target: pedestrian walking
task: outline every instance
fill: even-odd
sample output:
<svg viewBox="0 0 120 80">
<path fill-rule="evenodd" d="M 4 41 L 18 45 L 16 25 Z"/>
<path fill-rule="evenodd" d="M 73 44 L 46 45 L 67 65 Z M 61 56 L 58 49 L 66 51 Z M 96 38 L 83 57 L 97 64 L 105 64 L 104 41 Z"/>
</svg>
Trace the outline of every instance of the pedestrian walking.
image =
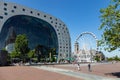
<svg viewBox="0 0 120 80">
<path fill-rule="evenodd" d="M 91 63 L 89 63 L 88 66 L 88 71 L 92 72 L 90 71 L 92 71 L 91 68 Z"/>
<path fill-rule="evenodd" d="M 80 64 L 78 62 L 77 66 L 79 72 L 80 70 Z"/>
</svg>

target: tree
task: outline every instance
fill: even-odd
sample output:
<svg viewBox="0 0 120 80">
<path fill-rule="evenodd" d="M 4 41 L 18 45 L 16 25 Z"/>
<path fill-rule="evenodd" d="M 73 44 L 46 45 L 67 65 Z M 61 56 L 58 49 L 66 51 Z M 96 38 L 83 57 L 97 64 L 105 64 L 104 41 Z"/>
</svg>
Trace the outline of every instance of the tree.
<svg viewBox="0 0 120 80">
<path fill-rule="evenodd" d="M 115 60 L 111 57 L 112 58 L 107 58 L 108 61 L 112 61 Z"/>
<path fill-rule="evenodd" d="M 95 56 L 95 59 L 98 63 L 100 60 L 101 59 L 97 56 Z"/>
<path fill-rule="evenodd" d="M 29 62 L 31 65 L 31 62 L 34 62 L 32 61 L 37 62 L 37 57 L 35 55 L 35 50 L 30 50 L 28 54 Z"/>
<path fill-rule="evenodd" d="M 56 60 L 55 56 L 56 58 L 56 48 L 52 48 L 49 50 L 49 54 L 50 62 L 55 62 Z"/>
<path fill-rule="evenodd" d="M 116 54 L 116 56 L 108 58 L 107 57 L 108 61 L 120 61 L 120 59 Z"/>
<path fill-rule="evenodd" d="M 117 55 L 114 57 L 114 59 L 115 61 L 119 61 L 120 59 Z"/>
<path fill-rule="evenodd" d="M 40 61 L 40 59 L 44 56 L 43 51 L 43 46 L 41 45 L 37 45 L 35 48 L 35 53 L 37 57 L 38 61 L 39 63 Z"/>
<path fill-rule="evenodd" d="M 28 58 L 34 58 L 35 56 L 35 50 L 30 50 L 28 54 Z"/>
<path fill-rule="evenodd" d="M 10 53 L 10 57 L 13 58 L 20 58 L 20 53 L 15 52 L 17 51 L 13 51 Z"/>
<path fill-rule="evenodd" d="M 19 55 L 20 53 L 20 58 L 24 61 L 25 61 L 27 57 L 27 53 L 29 52 L 28 44 L 28 40 L 26 35 L 24 34 L 19 34 L 21 35 L 17 35 L 15 42 L 15 50 Z"/>
<path fill-rule="evenodd" d="M 100 10 L 101 14 L 100 19 L 101 17 L 101 24 L 99 28 L 101 30 L 103 30 L 102 38 L 99 42 L 98 46 L 104 46 L 105 48 L 105 50 L 109 51 L 109 52 L 117 49 L 120 48 L 120 0 L 112 0 L 111 4 L 109 4 L 109 6 L 107 8 L 103 9 Z"/>
</svg>

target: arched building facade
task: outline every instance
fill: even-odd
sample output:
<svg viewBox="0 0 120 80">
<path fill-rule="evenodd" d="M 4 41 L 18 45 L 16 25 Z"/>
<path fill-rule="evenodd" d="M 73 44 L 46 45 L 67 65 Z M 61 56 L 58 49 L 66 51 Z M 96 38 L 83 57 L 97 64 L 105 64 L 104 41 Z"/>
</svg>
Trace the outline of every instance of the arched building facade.
<svg viewBox="0 0 120 80">
<path fill-rule="evenodd" d="M 7 50 L 10 51 L 12 50 L 12 48 L 14 41 L 11 41 L 19 34 L 26 34 L 28 39 L 29 39 L 29 47 L 30 49 L 34 49 L 37 45 L 41 45 L 46 47 L 49 48 L 55 48 L 56 50 L 57 59 L 59 60 L 65 58 L 70 58 L 71 54 L 71 40 L 68 28 L 67 27 L 64 22 L 63 22 L 59 19 L 53 16 L 40 11 L 36 10 L 23 6 L 19 5 L 14 3 L 6 2 L 1 1 L 0 4 L 0 49 L 7 47 Z M 14 36 L 11 36 L 12 35 Z"/>
</svg>

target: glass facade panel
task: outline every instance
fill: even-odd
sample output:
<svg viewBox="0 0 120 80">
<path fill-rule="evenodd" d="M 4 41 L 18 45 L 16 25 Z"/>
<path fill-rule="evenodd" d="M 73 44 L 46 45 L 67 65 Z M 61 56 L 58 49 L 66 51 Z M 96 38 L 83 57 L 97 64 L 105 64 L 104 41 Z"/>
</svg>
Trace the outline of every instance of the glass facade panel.
<svg viewBox="0 0 120 80">
<path fill-rule="evenodd" d="M 21 34 L 26 34 L 29 41 L 29 47 L 30 49 L 34 49 L 37 45 L 41 45 L 47 48 L 56 48 L 56 51 L 58 51 L 58 39 L 56 33 L 54 29 L 50 24 L 45 21 L 41 19 L 39 19 L 35 17 L 23 15 L 16 15 L 18 16 L 14 16 L 8 19 L 4 24 L 1 31 L 0 36 L 0 49 L 4 48 L 5 46 L 5 42 L 9 33 L 7 32 L 9 32 L 9 28 L 12 27 L 14 28 L 16 35 Z"/>
</svg>

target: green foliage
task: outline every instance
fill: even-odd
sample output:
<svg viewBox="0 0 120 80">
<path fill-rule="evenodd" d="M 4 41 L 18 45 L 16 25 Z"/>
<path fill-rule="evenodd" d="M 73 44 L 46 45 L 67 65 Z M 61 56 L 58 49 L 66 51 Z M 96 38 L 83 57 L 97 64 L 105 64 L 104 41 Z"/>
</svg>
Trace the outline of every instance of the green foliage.
<svg viewBox="0 0 120 80">
<path fill-rule="evenodd" d="M 34 62 L 38 62 L 38 60 L 35 56 L 35 58 L 32 58 L 33 63 Z"/>
<path fill-rule="evenodd" d="M 28 54 L 28 58 L 34 58 L 35 56 L 35 50 L 30 50 Z"/>
<path fill-rule="evenodd" d="M 19 34 L 21 35 L 17 35 L 15 42 L 15 50 L 19 55 L 20 53 L 20 58 L 25 61 L 27 57 L 27 53 L 29 52 L 28 44 L 28 40 L 26 35 L 24 34 Z"/>
<path fill-rule="evenodd" d="M 95 59 L 97 62 L 101 60 L 100 59 L 97 55 L 95 58 Z"/>
<path fill-rule="evenodd" d="M 16 52 L 17 51 L 13 51 L 10 53 L 10 57 L 13 58 L 20 58 L 20 53 Z"/>
<path fill-rule="evenodd" d="M 116 54 L 116 56 L 108 58 L 107 60 L 110 61 L 120 61 L 120 56 L 119 58 Z"/>
<path fill-rule="evenodd" d="M 56 49 L 55 48 L 51 48 L 49 52 L 50 63 L 51 62 L 55 62 L 56 60 L 55 56 L 56 54 Z"/>
<path fill-rule="evenodd" d="M 115 59 L 111 58 L 107 58 L 108 61 L 113 61 Z"/>
<path fill-rule="evenodd" d="M 28 52 L 28 40 L 25 34 L 20 34 L 22 35 L 18 35 L 15 41 L 15 49 L 16 51 L 22 53 L 20 54 L 24 54 Z"/>
<path fill-rule="evenodd" d="M 116 61 L 120 61 L 120 58 L 117 56 L 115 56 L 114 59 Z"/>
<path fill-rule="evenodd" d="M 6 49 L 4 48 L 1 49 L 4 51 L 6 51 Z"/>
<path fill-rule="evenodd" d="M 112 2 L 107 8 L 103 9 L 100 10 L 101 14 L 100 19 L 101 17 L 101 24 L 99 28 L 101 30 L 103 30 L 102 38 L 99 42 L 99 46 L 104 46 L 105 48 L 105 50 L 110 51 L 117 50 L 115 49 L 120 48 L 120 0 L 112 0 Z"/>
</svg>

